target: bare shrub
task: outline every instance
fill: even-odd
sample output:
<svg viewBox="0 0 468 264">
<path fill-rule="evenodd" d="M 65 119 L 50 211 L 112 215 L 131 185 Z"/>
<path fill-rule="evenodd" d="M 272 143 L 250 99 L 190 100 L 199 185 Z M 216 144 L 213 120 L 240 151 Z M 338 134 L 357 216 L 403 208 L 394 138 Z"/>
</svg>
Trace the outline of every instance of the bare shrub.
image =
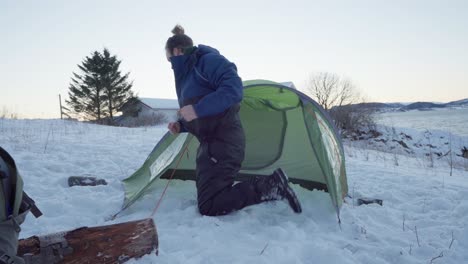
<svg viewBox="0 0 468 264">
<path fill-rule="evenodd" d="M 359 98 L 359 94 L 351 80 L 341 77 L 337 74 L 325 72 L 320 72 L 311 74 L 307 83 L 307 89 L 309 92 L 325 110 L 329 110 L 335 106 L 341 106 L 351 104 L 357 102 Z"/>
<path fill-rule="evenodd" d="M 432 135 L 432 133 L 428 130 L 426 129 L 425 133 L 424 131 L 424 136 L 427 140 L 428 144 L 427 145 L 429 149 L 429 153 L 425 154 L 427 155 L 428 163 L 429 161 L 428 166 L 430 168 L 434 168 L 434 155 L 432 150 L 433 146 L 431 141 Z"/>
<path fill-rule="evenodd" d="M 0 119 L 18 119 L 19 117 L 17 113 L 10 112 L 4 105 L 2 109 L 0 112 Z"/>
<path fill-rule="evenodd" d="M 342 77 L 334 73 L 322 72 L 311 74 L 307 83 L 307 91 L 325 110 L 329 112 L 336 125 L 344 136 L 362 129 L 366 130 L 375 126 L 373 114 L 376 111 L 372 108 L 365 105 L 362 97 L 356 87 L 350 79 Z"/>
<path fill-rule="evenodd" d="M 448 159 L 448 163 L 450 167 L 450 176 L 452 176 L 453 172 L 453 159 L 452 142 L 452 135 L 453 134 L 449 133 L 449 148 L 448 155 L 449 153 Z"/>
<path fill-rule="evenodd" d="M 329 112 L 336 125 L 340 130 L 343 136 L 346 136 L 360 130 L 373 130 L 375 127 L 375 122 L 373 117 L 374 111 L 373 109 L 364 107 L 359 105 L 347 105 L 343 106 L 333 107 Z"/>
</svg>

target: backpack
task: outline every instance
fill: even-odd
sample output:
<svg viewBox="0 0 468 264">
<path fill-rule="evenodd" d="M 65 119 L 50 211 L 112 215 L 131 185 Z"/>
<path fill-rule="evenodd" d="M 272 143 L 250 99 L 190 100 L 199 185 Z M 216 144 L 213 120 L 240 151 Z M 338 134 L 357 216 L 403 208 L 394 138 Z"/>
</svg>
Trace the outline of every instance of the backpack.
<svg viewBox="0 0 468 264">
<path fill-rule="evenodd" d="M 41 216 L 42 214 L 35 204 L 35 203 L 23 190 L 23 181 L 18 171 L 14 161 L 7 151 L 0 147 L 0 264 L 23 264 L 24 260 L 16 256 L 18 244 L 18 235 L 21 230 L 20 225 L 23 223 L 28 212 L 31 211 L 36 218 Z"/>
</svg>

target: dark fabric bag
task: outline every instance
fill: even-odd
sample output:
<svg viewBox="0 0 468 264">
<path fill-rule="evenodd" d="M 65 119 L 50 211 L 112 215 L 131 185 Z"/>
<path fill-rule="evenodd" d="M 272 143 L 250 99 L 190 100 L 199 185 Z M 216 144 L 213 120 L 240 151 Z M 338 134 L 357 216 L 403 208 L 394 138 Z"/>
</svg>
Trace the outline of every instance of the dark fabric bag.
<svg viewBox="0 0 468 264">
<path fill-rule="evenodd" d="M 28 212 L 32 211 L 35 216 L 38 217 L 42 214 L 36 206 L 34 202 L 27 194 L 23 192 L 23 181 L 18 171 L 13 159 L 4 149 L 0 147 L 0 264 L 21 264 L 25 263 L 23 259 L 16 256 L 18 244 L 18 237 L 21 230 L 20 226 L 24 221 Z"/>
</svg>

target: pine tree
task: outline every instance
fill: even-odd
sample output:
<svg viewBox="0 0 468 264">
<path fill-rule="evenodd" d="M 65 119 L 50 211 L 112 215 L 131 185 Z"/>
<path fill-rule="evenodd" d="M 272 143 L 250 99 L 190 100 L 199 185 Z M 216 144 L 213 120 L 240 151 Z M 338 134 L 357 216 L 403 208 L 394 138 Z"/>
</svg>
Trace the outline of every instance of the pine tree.
<svg viewBox="0 0 468 264">
<path fill-rule="evenodd" d="M 94 120 L 101 124 L 104 118 L 108 118 L 112 122 L 114 114 L 117 113 L 124 103 L 133 98 L 136 98 L 131 90 L 133 84 L 128 82 L 129 73 L 122 75 L 119 69 L 121 63 L 115 55 L 111 56 L 108 50 L 104 49 L 103 54 L 97 51 L 93 52 L 91 57 L 87 57 L 83 60 L 82 64 L 78 66 L 82 73 L 81 75 L 74 73 L 71 82 L 69 89 L 69 98 L 66 102 L 74 113 L 87 120 Z"/>
<path fill-rule="evenodd" d="M 82 75 L 76 74 L 74 71 L 69 90 L 69 100 L 65 100 L 71 110 L 71 111 L 87 120 L 97 120 L 99 123 L 104 115 L 103 111 L 104 107 L 105 96 L 103 92 L 103 88 L 100 82 L 99 75 L 101 61 L 99 52 L 95 51 L 92 55 L 92 57 L 86 57 L 78 67 L 82 71 Z"/>
<path fill-rule="evenodd" d="M 122 76 L 119 68 L 121 63 L 115 55 L 111 56 L 108 50 L 104 49 L 103 53 L 102 82 L 104 89 L 104 93 L 107 99 L 105 104 L 111 120 L 113 120 L 114 113 L 117 113 L 126 102 L 135 97 L 131 89 L 133 84 L 128 82 L 129 72 Z"/>
</svg>

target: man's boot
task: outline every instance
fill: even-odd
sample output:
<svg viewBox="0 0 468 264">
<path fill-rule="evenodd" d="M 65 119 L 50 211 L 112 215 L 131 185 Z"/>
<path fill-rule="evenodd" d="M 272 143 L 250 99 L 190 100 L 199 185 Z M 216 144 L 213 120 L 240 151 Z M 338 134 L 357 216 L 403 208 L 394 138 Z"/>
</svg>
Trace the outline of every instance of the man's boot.
<svg viewBox="0 0 468 264">
<path fill-rule="evenodd" d="M 289 186 L 288 181 L 288 177 L 280 167 L 274 171 L 272 175 L 268 176 L 260 177 L 255 177 L 255 182 L 256 188 L 260 196 L 260 200 L 263 201 L 280 200 L 287 199 L 288 203 L 295 213 L 301 213 L 302 211 L 301 205 L 293 189 Z"/>
</svg>

